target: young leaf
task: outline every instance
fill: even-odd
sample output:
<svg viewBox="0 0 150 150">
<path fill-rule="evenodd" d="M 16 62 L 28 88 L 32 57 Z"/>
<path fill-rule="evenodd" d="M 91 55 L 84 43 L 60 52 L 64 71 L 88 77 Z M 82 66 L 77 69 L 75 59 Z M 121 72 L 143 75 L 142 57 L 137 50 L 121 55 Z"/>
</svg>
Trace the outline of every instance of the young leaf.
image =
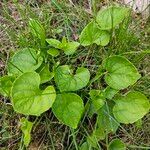
<svg viewBox="0 0 150 150">
<path fill-rule="evenodd" d="M 105 80 L 108 85 L 112 88 L 118 90 L 126 88 L 131 85 L 132 85 L 141 77 L 134 65 L 124 57 L 118 56 L 112 56 L 103 61 L 103 66 L 105 70 L 106 68 L 107 74 L 105 76 Z"/>
<path fill-rule="evenodd" d="M 49 81 L 54 77 L 54 73 L 49 71 L 49 66 L 47 65 L 45 65 L 40 71 L 39 73 L 41 81 L 41 85 L 43 83 L 45 83 Z"/>
<path fill-rule="evenodd" d="M 56 97 L 56 95 L 55 90 L 53 86 L 49 86 L 44 90 L 43 91 L 39 89 L 40 81 L 40 77 L 37 73 L 33 72 L 27 72 L 18 77 L 13 84 L 12 91 L 11 90 L 12 102 L 13 106 L 15 111 L 21 113 L 25 115 L 33 115 L 38 116 L 49 109 L 52 105 Z"/>
<path fill-rule="evenodd" d="M 32 34 L 36 37 L 40 39 L 42 47 L 43 46 L 45 46 L 45 40 L 46 36 L 44 27 L 42 25 L 39 21 L 32 19 L 30 19 L 29 24 L 30 29 Z"/>
<path fill-rule="evenodd" d="M 82 67 L 78 68 L 74 76 L 72 73 L 71 74 L 72 70 L 70 70 L 69 66 L 65 65 L 61 66 L 59 66 L 56 70 L 54 78 L 55 78 L 55 81 L 58 87 L 61 92 L 64 91 L 75 91 L 81 89 L 86 86 L 89 81 L 90 77 L 90 73 L 89 73 L 88 69 Z"/>
<path fill-rule="evenodd" d="M 106 31 L 104 31 L 100 29 L 99 28 L 96 22 L 95 21 L 91 21 L 83 30 L 81 33 L 80 37 L 80 41 L 81 45 L 86 46 L 90 45 L 94 43 L 98 44 L 96 45 L 100 45 L 104 46 L 108 44 L 109 43 L 109 39 L 110 37 L 108 32 Z"/>
<path fill-rule="evenodd" d="M 57 57 L 60 53 L 61 52 L 57 49 L 55 48 L 51 48 L 46 52 L 49 54 L 53 57 Z"/>
<path fill-rule="evenodd" d="M 74 54 L 78 47 L 79 47 L 80 43 L 76 42 L 69 42 L 65 45 L 67 46 L 62 47 L 62 49 L 66 55 L 70 55 Z"/>
<path fill-rule="evenodd" d="M 124 7 L 112 6 L 110 7 L 109 7 L 105 9 L 99 11 L 97 15 L 96 20 L 102 30 L 110 30 L 110 29 L 115 27 L 123 21 L 129 14 L 129 9 Z"/>
<path fill-rule="evenodd" d="M 15 79 L 13 76 L 11 76 L 5 75 L 7 76 L 0 77 L 0 94 L 1 94 L 6 97 L 7 95 L 9 98 L 10 95 L 10 91 L 13 83 Z"/>
<path fill-rule="evenodd" d="M 80 44 L 81 43 L 75 42 L 67 42 L 66 38 L 64 36 L 61 43 L 60 41 L 59 41 L 55 39 L 48 39 L 46 40 L 50 45 L 51 46 L 57 49 L 59 49 L 63 50 L 66 55 L 70 55 L 74 53 Z"/>
<path fill-rule="evenodd" d="M 32 129 L 33 123 L 29 121 L 25 118 L 21 118 L 20 122 L 21 124 L 21 129 L 24 135 L 23 142 L 24 140 L 24 145 L 27 147 L 29 144 L 31 140 L 31 134 L 30 134 Z"/>
<path fill-rule="evenodd" d="M 62 43 L 58 40 L 54 39 L 50 38 L 52 39 L 46 39 L 47 43 L 51 46 L 57 49 L 61 48 L 60 47 L 59 45 Z"/>
<path fill-rule="evenodd" d="M 119 139 L 115 139 L 113 140 L 109 143 L 109 145 L 108 150 L 126 150 L 126 146 L 125 146 L 124 142 Z"/>
<path fill-rule="evenodd" d="M 58 119 L 59 121 L 64 123 L 66 125 L 75 129 L 76 129 L 82 115 L 84 109 L 84 105 L 82 99 L 77 94 L 71 93 L 66 93 L 62 94 L 57 94 L 56 99 L 52 107 L 52 110 L 54 114 Z"/>
<path fill-rule="evenodd" d="M 150 104 L 146 96 L 139 92 L 131 92 L 127 94 L 128 95 L 118 97 L 115 101 L 116 104 L 115 105 L 113 109 L 113 113 L 116 119 L 121 123 L 130 124 L 128 123 L 133 123 L 142 118 L 148 112 L 150 108 Z"/>
<path fill-rule="evenodd" d="M 89 92 L 91 100 L 91 104 L 89 112 L 90 117 L 91 116 L 99 110 L 105 103 L 105 98 L 103 96 L 101 91 L 99 90 L 90 90 L 90 94 Z"/>
<path fill-rule="evenodd" d="M 8 63 L 8 71 L 10 75 L 18 75 L 16 76 L 23 74 L 21 73 L 30 72 L 36 70 L 42 63 L 43 59 L 42 57 L 38 57 L 38 56 L 35 49 L 29 48 L 23 48 L 25 49 L 21 50 L 14 54 L 14 55 L 10 60 Z"/>
</svg>

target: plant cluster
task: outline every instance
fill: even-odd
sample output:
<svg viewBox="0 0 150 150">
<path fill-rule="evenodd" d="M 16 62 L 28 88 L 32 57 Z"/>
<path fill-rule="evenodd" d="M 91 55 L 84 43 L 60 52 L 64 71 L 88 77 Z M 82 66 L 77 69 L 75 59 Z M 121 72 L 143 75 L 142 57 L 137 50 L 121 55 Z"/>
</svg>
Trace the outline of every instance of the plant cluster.
<svg viewBox="0 0 150 150">
<path fill-rule="evenodd" d="M 91 117 L 96 114 L 96 120 L 95 127 L 92 133 L 81 146 L 80 149 L 85 150 L 94 148 L 99 150 L 100 148 L 98 141 L 106 138 L 109 133 L 115 133 L 121 123 L 128 124 L 136 122 L 148 113 L 150 106 L 149 101 L 144 94 L 138 91 L 129 91 L 125 94 L 121 94 L 121 90 L 125 89 L 135 84 L 139 80 L 141 76 L 135 66 L 125 57 L 117 55 L 111 55 L 103 60 L 95 76 L 91 79 L 90 73 L 89 69 L 82 66 L 75 69 L 68 65 L 64 65 L 60 62 L 56 62 L 55 58 L 60 56 L 63 52 L 66 56 L 75 54 L 79 46 L 85 47 L 94 44 L 100 46 L 104 46 L 108 45 L 112 36 L 111 31 L 117 27 L 120 24 L 126 20 L 130 13 L 128 8 L 117 6 L 110 6 L 110 7 L 100 10 L 97 14 L 86 26 L 82 31 L 80 35 L 79 42 L 74 41 L 70 41 L 64 37 L 63 37 L 61 41 L 51 38 L 47 40 L 45 29 L 39 21 L 32 19 L 29 22 L 29 28 L 32 35 L 37 40 L 40 47 L 39 49 L 34 49 L 29 46 L 18 51 L 10 58 L 7 64 L 7 75 L 0 78 L 0 93 L 4 96 L 10 98 L 14 110 L 18 113 L 28 116 L 30 115 L 35 116 L 39 116 L 43 113 L 51 108 L 53 113 L 60 122 L 74 129 L 76 129 L 86 112 L 89 117 Z M 107 87 L 102 88 L 104 90 L 88 88 L 88 94 L 91 99 L 85 103 L 84 97 L 81 97 L 76 91 L 81 94 L 84 87 L 91 87 L 92 84 L 101 78 L 103 76 Z M 31 137 L 30 133 L 32 129 L 33 123 L 26 118 L 21 118 L 21 129 L 24 134 L 24 144 L 28 147 Z M 115 139 L 109 143 L 108 149 L 112 150 L 115 149 L 125 149 L 125 145 L 120 139 Z M 53 61 L 53 66 L 49 66 L 49 59 Z"/>
</svg>

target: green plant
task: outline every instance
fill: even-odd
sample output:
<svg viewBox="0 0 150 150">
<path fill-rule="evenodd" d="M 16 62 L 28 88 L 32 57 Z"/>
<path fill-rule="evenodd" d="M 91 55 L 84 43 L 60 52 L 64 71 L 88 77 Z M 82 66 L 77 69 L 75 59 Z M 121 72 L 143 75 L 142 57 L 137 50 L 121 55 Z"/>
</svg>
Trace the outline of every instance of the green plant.
<svg viewBox="0 0 150 150">
<path fill-rule="evenodd" d="M 27 116 L 30 115 L 39 116 L 52 107 L 52 111 L 60 122 L 74 129 L 77 128 L 86 111 L 89 117 L 93 117 L 93 114 L 97 114 L 95 126 L 92 134 L 86 138 L 86 140 L 81 147 L 81 149 L 91 149 L 93 148 L 100 149 L 99 140 L 107 139 L 109 133 L 115 133 L 121 123 L 127 124 L 136 122 L 141 119 L 144 115 L 148 113 L 150 106 L 148 99 L 140 92 L 130 90 L 126 93 L 122 94 L 121 90 L 125 89 L 135 84 L 139 80 L 141 76 L 133 64 L 123 56 L 110 54 L 103 60 L 99 70 L 97 70 L 97 74 L 90 80 L 90 71 L 81 64 L 76 69 L 71 66 L 65 65 L 55 61 L 55 58 L 60 56 L 63 51 L 67 55 L 73 55 L 77 50 L 80 45 L 84 47 L 93 45 L 95 44 L 99 46 L 107 46 L 113 36 L 112 31 L 122 23 L 123 24 L 129 14 L 129 9 L 117 6 L 112 6 L 108 8 L 98 12 L 97 16 L 82 30 L 80 37 L 80 42 L 70 41 L 64 37 L 62 38 L 61 43 L 59 40 L 51 38 L 47 40 L 45 30 L 41 23 L 33 19 L 29 20 L 29 29 L 38 44 L 38 49 L 30 48 L 30 45 L 26 48 L 20 50 L 13 55 L 8 62 L 7 68 L 8 72 L 6 76 L 0 78 L 0 91 L 2 95 L 10 97 L 14 110 L 17 112 Z M 30 134 L 33 123 L 31 123 L 27 120 L 23 118 L 21 121 L 21 129 L 24 134 L 24 144 L 28 146 L 30 139 Z M 106 143 L 109 150 L 120 148 L 125 149 L 123 142 L 119 140 L 114 140 L 109 143 Z M 102 78 L 103 76 L 107 86 L 102 89 L 93 89 L 91 85 Z M 85 102 L 85 97 L 82 95 L 82 91 L 86 86 L 90 97 L 90 101 Z"/>
<path fill-rule="evenodd" d="M 24 145 L 27 146 L 29 145 L 31 138 L 31 134 L 30 134 L 32 129 L 33 123 L 29 121 L 25 118 L 21 118 L 20 122 L 22 133 L 23 131 L 24 137 Z"/>
</svg>

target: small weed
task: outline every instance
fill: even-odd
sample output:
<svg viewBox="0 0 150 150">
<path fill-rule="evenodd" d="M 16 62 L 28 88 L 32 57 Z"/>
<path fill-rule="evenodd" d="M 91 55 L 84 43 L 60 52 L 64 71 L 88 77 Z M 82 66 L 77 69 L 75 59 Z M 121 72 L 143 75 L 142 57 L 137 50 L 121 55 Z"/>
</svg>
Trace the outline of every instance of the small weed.
<svg viewBox="0 0 150 150">
<path fill-rule="evenodd" d="M 149 112 L 150 104 L 148 99 L 149 95 L 149 84 L 147 83 L 149 76 L 149 63 L 141 64 L 140 61 L 145 60 L 147 62 L 148 57 L 144 57 L 150 53 L 147 45 L 135 51 L 136 45 L 141 43 L 140 38 L 129 28 L 132 18 L 130 9 L 117 5 L 111 5 L 98 11 L 95 3 L 92 3 L 90 16 L 77 5 L 71 5 L 53 0 L 42 5 L 37 3 L 29 3 L 24 6 L 16 2 L 11 5 L 17 9 L 19 13 L 15 15 L 9 14 L 9 7 L 6 7 L 6 1 L 3 5 L 3 14 L 7 23 L 2 24 L 1 28 L 7 32 L 7 36 L 12 43 L 10 52 L 7 50 L 2 51 L 2 62 L 6 62 L 6 66 L 2 70 L 3 75 L 0 79 L 0 93 L 5 97 L 1 99 L 2 107 L 2 121 L 3 127 L 1 131 L 2 137 L 2 147 L 4 147 L 9 138 L 10 145 L 9 149 L 32 149 L 32 147 L 38 147 L 38 149 L 71 149 L 81 150 L 104 149 L 110 150 L 115 149 L 126 149 L 134 148 L 149 149 L 149 145 L 143 143 L 139 143 L 134 139 L 137 130 L 140 132 L 143 117 Z M 18 121 L 13 120 L 13 127 L 9 128 L 12 116 L 16 116 L 16 120 L 20 120 L 18 125 Z M 18 127 L 12 133 L 7 130 L 12 129 L 16 126 Z M 5 24 L 9 24 L 12 28 L 5 27 Z M 13 148 L 13 142 L 18 143 Z M 75 14 L 79 14 L 82 13 L 79 18 Z M 45 141 L 47 136 L 50 141 Z M 19 128 L 23 132 L 22 137 Z M 74 12 L 69 13 L 72 8 Z M 9 114 L 9 121 L 6 119 Z M 3 44 L 2 47 L 7 48 Z M 129 125 L 131 128 L 127 129 Z M 36 137 L 34 140 L 32 136 Z"/>
</svg>

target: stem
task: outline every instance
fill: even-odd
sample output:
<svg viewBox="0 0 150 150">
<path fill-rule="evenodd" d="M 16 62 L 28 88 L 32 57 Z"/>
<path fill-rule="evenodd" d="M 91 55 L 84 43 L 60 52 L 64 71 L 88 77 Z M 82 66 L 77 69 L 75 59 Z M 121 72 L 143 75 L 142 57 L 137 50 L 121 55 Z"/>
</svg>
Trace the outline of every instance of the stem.
<svg viewBox="0 0 150 150">
<path fill-rule="evenodd" d="M 86 116 L 87 116 L 90 106 L 90 100 L 88 100 L 85 105 L 84 110 L 83 114 L 82 112 L 82 116 L 81 119 L 82 117 L 81 121 L 82 119 L 81 124 L 84 122 Z"/>
<path fill-rule="evenodd" d="M 96 74 L 96 76 L 89 81 L 88 86 L 89 86 L 94 82 L 104 75 L 106 73 L 105 71 L 104 73 L 102 68 L 98 74 Z"/>
<path fill-rule="evenodd" d="M 55 150 L 55 148 L 52 136 L 51 135 L 51 127 L 50 126 L 51 124 L 49 120 L 45 114 L 46 119 L 46 123 L 48 132 L 52 146 L 52 149 Z"/>
<path fill-rule="evenodd" d="M 19 149 L 19 150 L 23 150 L 24 149 L 24 145 L 23 140 L 24 136 L 22 134 L 21 139 Z"/>
<path fill-rule="evenodd" d="M 36 117 L 35 121 L 33 122 L 34 126 L 33 126 L 33 130 L 32 131 L 34 132 L 37 126 L 40 122 L 42 118 L 42 117 L 40 117 L 40 120 L 39 117 Z M 39 120 L 38 119 L 39 119 Z"/>
<path fill-rule="evenodd" d="M 140 53 L 145 54 L 150 54 L 150 50 L 146 50 L 142 51 L 131 51 L 123 53 L 124 55 L 129 54 L 142 54 Z"/>
<path fill-rule="evenodd" d="M 108 149 L 109 145 L 108 133 L 106 131 L 106 142 L 107 150 L 109 150 L 109 147 Z M 106 100 L 106 107 L 108 115 L 110 116 L 110 113 L 109 108 Z M 109 116 L 109 120 L 111 124 L 111 129 L 112 127 L 112 123 L 110 119 L 111 119 Z"/>
<path fill-rule="evenodd" d="M 106 132 L 106 149 L 109 150 L 109 148 L 107 147 L 109 147 L 108 134 Z"/>
<path fill-rule="evenodd" d="M 76 141 L 76 137 L 74 131 L 74 129 L 71 129 L 73 140 L 75 147 L 76 150 L 78 150 L 77 142 Z"/>
<path fill-rule="evenodd" d="M 86 57 L 82 64 L 82 68 L 84 66 L 88 59 L 88 57 L 89 57 L 92 50 L 91 48 L 93 47 L 91 45 L 88 50 L 87 56 Z"/>
</svg>

